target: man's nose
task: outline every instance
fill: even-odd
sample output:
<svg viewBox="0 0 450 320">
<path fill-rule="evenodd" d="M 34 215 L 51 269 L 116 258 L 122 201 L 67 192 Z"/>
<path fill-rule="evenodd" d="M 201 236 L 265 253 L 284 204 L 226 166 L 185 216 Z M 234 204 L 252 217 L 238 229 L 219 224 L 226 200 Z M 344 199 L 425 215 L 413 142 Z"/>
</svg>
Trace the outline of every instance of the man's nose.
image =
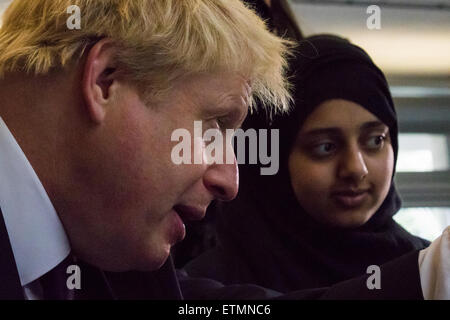
<svg viewBox="0 0 450 320">
<path fill-rule="evenodd" d="M 358 182 L 362 180 L 366 177 L 368 173 L 368 169 L 366 165 L 366 162 L 362 153 L 360 149 L 356 148 L 350 148 L 346 150 L 340 161 L 338 172 L 338 178 L 349 179 Z"/>
<path fill-rule="evenodd" d="M 224 201 L 228 201 L 233 200 L 236 196 L 238 192 L 239 180 L 239 176 L 237 164 L 235 159 L 233 164 L 215 164 L 211 165 L 205 173 L 203 178 L 204 180 L 204 184 L 208 190 L 212 193 L 215 199 Z"/>
</svg>

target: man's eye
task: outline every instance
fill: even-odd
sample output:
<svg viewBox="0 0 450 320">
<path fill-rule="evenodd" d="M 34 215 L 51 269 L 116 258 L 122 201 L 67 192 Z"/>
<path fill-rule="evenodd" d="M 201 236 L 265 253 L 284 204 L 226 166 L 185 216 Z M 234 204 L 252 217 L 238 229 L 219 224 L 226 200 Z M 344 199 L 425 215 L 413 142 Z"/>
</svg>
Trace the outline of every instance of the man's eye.
<svg viewBox="0 0 450 320">
<path fill-rule="evenodd" d="M 221 117 L 216 120 L 219 129 L 224 132 L 228 129 L 235 129 L 236 123 L 231 118 L 227 117 Z"/>
<path fill-rule="evenodd" d="M 325 142 L 325 143 L 318 144 L 312 147 L 311 151 L 314 156 L 321 157 L 325 157 L 332 154 L 336 149 L 336 145 L 333 143 L 329 142 Z"/>
<path fill-rule="evenodd" d="M 227 121 L 226 123 L 225 119 L 221 118 L 219 118 L 218 117 L 217 122 L 219 129 L 224 130 L 227 128 Z"/>
<path fill-rule="evenodd" d="M 208 129 L 216 129 L 222 131 L 225 129 L 226 124 L 222 118 L 218 118 L 218 117 L 216 118 L 212 118 L 208 120 L 205 123 L 208 125 L 204 125 L 203 129 L 205 130 Z"/>
<path fill-rule="evenodd" d="M 369 149 L 376 150 L 381 149 L 384 145 L 386 138 L 384 135 L 376 135 L 378 136 L 373 136 L 369 138 L 366 142 L 366 147 Z"/>
</svg>

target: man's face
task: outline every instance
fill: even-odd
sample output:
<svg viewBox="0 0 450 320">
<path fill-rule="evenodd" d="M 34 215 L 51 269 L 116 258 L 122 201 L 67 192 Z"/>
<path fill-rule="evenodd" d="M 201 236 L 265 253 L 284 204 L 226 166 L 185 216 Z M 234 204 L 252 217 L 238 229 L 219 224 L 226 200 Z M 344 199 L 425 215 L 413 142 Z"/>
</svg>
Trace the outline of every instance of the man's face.
<svg viewBox="0 0 450 320">
<path fill-rule="evenodd" d="M 159 102 L 147 105 L 142 101 L 134 88 L 120 83 L 121 93 L 111 110 L 107 110 L 105 120 L 92 134 L 96 149 L 90 150 L 82 161 L 83 165 L 76 169 L 89 183 L 89 193 L 95 199 L 101 198 L 103 202 L 96 212 L 87 214 L 80 212 L 72 230 L 68 230 L 74 249 L 80 257 L 105 269 L 115 271 L 133 269 L 150 270 L 159 268 L 167 258 L 172 245 L 183 239 L 185 231 L 183 221 L 203 218 L 207 207 L 213 199 L 230 200 L 236 196 L 238 188 L 238 172 L 236 164 L 174 164 L 171 158 L 172 148 L 180 142 L 171 140 L 172 131 L 185 127 L 194 138 L 194 121 L 202 121 L 203 130 L 214 128 L 226 129 L 239 127 L 247 114 L 250 89 L 245 79 L 237 75 L 218 74 L 189 76 L 179 80 Z M 193 158 L 195 152 L 204 152 L 204 145 L 200 150 L 194 151 L 194 141 L 191 141 Z M 98 259 L 98 255 L 104 255 L 104 260 Z M 71 238 L 71 231 L 78 235 Z M 226 127 L 220 128 L 224 122 Z M 89 201 L 90 195 L 84 200 Z"/>
</svg>

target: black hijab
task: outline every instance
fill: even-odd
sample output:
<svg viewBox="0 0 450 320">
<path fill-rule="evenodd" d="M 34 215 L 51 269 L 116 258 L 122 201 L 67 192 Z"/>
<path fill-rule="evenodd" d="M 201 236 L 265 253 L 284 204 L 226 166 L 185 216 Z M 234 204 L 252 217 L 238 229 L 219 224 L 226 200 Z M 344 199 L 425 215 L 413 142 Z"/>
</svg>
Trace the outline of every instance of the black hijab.
<svg viewBox="0 0 450 320">
<path fill-rule="evenodd" d="M 280 130 L 280 168 L 278 174 L 271 176 L 260 175 L 260 167 L 253 165 L 240 165 L 240 189 L 237 199 L 221 206 L 218 228 L 220 246 L 196 259 L 186 267 L 192 276 L 206 276 L 228 283 L 253 283 L 284 292 L 300 289 L 327 286 L 366 273 L 368 265 L 380 265 L 412 250 L 421 249 L 428 245 L 427 241 L 411 235 L 393 220 L 393 215 L 400 209 L 401 203 L 392 180 L 388 195 L 376 213 L 361 227 L 350 229 L 328 227 L 315 221 L 299 204 L 291 187 L 287 163 L 288 156 L 297 133 L 303 122 L 320 103 L 330 99 L 341 98 L 360 104 L 389 127 L 396 162 L 398 150 L 398 128 L 394 106 L 385 77 L 363 50 L 344 39 L 329 34 L 306 38 L 299 47 L 293 70 L 295 108 L 290 114 L 275 118 L 268 127 L 265 113 L 251 115 L 243 128 L 271 128 Z"/>
</svg>

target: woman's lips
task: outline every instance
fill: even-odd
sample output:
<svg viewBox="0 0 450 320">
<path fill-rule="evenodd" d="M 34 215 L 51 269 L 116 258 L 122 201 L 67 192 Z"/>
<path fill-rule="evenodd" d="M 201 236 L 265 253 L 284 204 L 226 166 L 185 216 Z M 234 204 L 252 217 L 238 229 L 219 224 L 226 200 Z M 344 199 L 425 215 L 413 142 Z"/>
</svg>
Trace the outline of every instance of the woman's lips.
<svg viewBox="0 0 450 320">
<path fill-rule="evenodd" d="M 337 191 L 332 193 L 332 198 L 341 206 L 347 208 L 355 208 L 361 206 L 366 200 L 369 194 L 369 190 L 367 189 L 365 190 L 347 190 Z"/>
</svg>

